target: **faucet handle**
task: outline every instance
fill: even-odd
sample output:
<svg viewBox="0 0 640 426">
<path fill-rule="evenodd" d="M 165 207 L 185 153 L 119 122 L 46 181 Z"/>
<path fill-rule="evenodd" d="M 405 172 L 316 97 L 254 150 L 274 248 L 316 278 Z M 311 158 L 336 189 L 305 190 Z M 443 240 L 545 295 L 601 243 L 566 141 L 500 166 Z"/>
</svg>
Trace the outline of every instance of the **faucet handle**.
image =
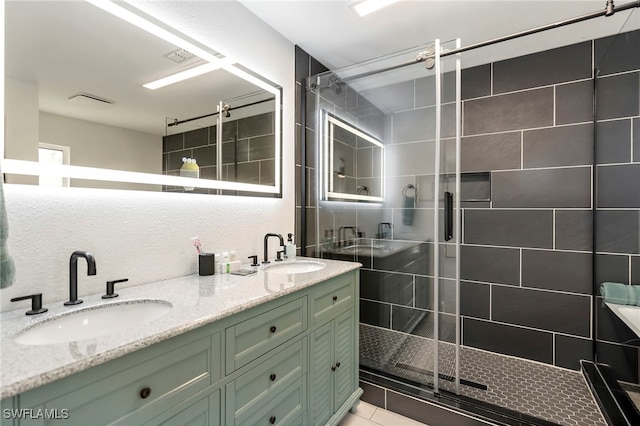
<svg viewBox="0 0 640 426">
<path fill-rule="evenodd" d="M 258 261 L 258 255 L 254 255 L 252 256 L 248 256 L 248 259 L 252 259 L 252 262 L 250 266 L 259 266 Z"/>
<path fill-rule="evenodd" d="M 24 300 L 31 299 L 32 307 L 31 305 L 31 310 L 27 311 L 25 315 L 34 315 L 44 313 L 49 310 L 46 308 L 42 308 L 42 293 L 37 293 L 39 294 L 34 294 L 20 297 L 12 298 L 11 302 L 21 301 Z"/>
<path fill-rule="evenodd" d="M 279 251 L 277 251 L 277 259 L 276 257 L 275 261 L 283 261 L 282 255 L 283 255 L 285 251 L 283 250 Z"/>
<path fill-rule="evenodd" d="M 127 282 L 128 280 L 126 277 L 125 279 L 121 279 L 117 280 L 109 281 L 106 282 L 106 294 L 102 296 L 102 299 L 108 299 L 118 297 L 118 294 L 114 293 L 114 285 L 117 283 Z"/>
</svg>

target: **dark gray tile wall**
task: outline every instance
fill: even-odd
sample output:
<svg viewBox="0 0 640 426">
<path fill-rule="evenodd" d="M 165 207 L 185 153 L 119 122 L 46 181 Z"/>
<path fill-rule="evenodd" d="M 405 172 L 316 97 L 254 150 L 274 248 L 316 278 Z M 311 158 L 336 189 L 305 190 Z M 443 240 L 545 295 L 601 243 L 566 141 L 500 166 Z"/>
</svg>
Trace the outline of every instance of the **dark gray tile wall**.
<svg viewBox="0 0 640 426">
<path fill-rule="evenodd" d="M 592 275 L 593 207 L 598 207 L 595 238 L 597 242 L 596 283 L 604 280 L 640 284 L 640 144 L 639 88 L 640 74 L 629 49 L 608 62 L 597 59 L 605 44 L 596 39 L 594 59 L 592 41 L 550 51 L 462 70 L 463 115 L 462 172 L 486 172 L 489 195 L 487 201 L 463 203 L 463 245 L 461 249 L 461 312 L 464 345 L 538 361 L 570 369 L 579 369 L 579 359 L 592 359 L 592 338 L 606 341 L 609 359 L 618 359 L 629 352 L 628 343 L 633 338 L 600 307 L 592 313 L 593 283 Z M 406 227 L 401 192 L 409 184 L 432 185 L 433 163 L 425 160 L 433 157 L 434 111 L 428 79 L 418 79 L 414 90 L 406 83 L 370 92 L 370 96 L 393 98 L 395 107 L 377 122 L 379 134 L 387 134 L 387 189 L 389 200 L 382 209 L 357 209 L 357 215 L 342 207 L 320 213 L 321 234 L 325 225 L 334 230 L 340 226 L 360 224 L 367 237 L 375 235 L 375 224 L 384 221 L 393 222 L 393 238 L 429 239 L 416 223 L 429 220 L 434 194 L 423 194 L 412 215 L 415 223 Z M 401 330 L 420 312 L 433 310 L 431 265 L 416 269 L 416 259 L 426 261 L 432 254 L 384 264 L 370 258 L 352 258 L 365 264 L 360 287 L 363 294 L 361 322 Z M 594 130 L 592 60 L 599 64 L 597 124 L 598 206 L 592 206 L 592 176 Z M 347 91 L 347 97 L 331 99 L 354 113 L 370 106 L 358 106 L 358 95 Z M 612 44 L 617 50 L 636 46 L 639 32 L 633 32 L 624 42 Z M 635 362 L 622 363 L 625 377 L 637 378 L 637 352 Z M 599 315 L 604 320 L 592 331 Z M 442 165 L 451 171 L 449 158 Z M 312 133 L 316 123 L 306 122 Z M 446 86 L 443 93 L 452 93 Z"/>
<path fill-rule="evenodd" d="M 491 176 L 491 199 L 489 205 L 464 205 L 463 218 L 462 276 L 469 283 L 462 287 L 461 303 L 464 308 L 463 343 L 467 345 L 544 362 L 566 368 L 579 369 L 579 359 L 592 359 L 592 338 L 606 341 L 607 360 L 625 360 L 631 352 L 627 346 L 634 336 L 600 304 L 597 312 L 592 312 L 593 284 L 605 281 L 640 284 L 640 139 L 638 49 L 640 30 L 605 40 L 595 40 L 595 59 L 592 54 L 593 41 L 492 64 L 493 76 L 488 66 L 470 70 L 463 84 L 478 84 L 477 88 L 463 86 L 463 93 L 470 93 L 463 101 L 463 170 L 487 170 Z M 637 379 L 637 352 L 634 359 L 620 363 L 620 376 Z M 594 82 L 592 76 L 592 60 L 600 67 L 597 85 L 597 126 L 593 124 Z M 592 185 L 594 128 L 596 129 L 597 199 L 592 201 Z M 597 256 L 594 281 L 592 255 L 594 219 L 591 209 L 596 207 Z M 592 327 L 597 318 L 603 319 L 593 334 Z M 475 139 L 480 142 L 476 147 L 470 143 Z"/>
<path fill-rule="evenodd" d="M 602 283 L 607 282 L 640 285 L 640 275 L 638 271 L 640 248 L 640 188 L 638 184 L 640 176 L 640 129 L 639 121 L 640 73 L 640 30 L 596 40 L 594 46 L 594 62 L 599 71 L 597 82 L 597 163 L 597 191 L 595 224 L 596 234 L 596 255 L 594 289 L 597 295 Z M 595 313 L 596 333 L 596 361 L 610 365 L 619 379 L 638 384 L 638 348 L 640 341 L 602 302 L 598 296 Z"/>
<path fill-rule="evenodd" d="M 249 117 L 225 122 L 223 126 L 222 142 L 222 180 L 269 185 L 274 183 L 275 161 L 274 157 L 275 149 L 275 126 L 273 113 L 267 113 Z M 211 179 L 217 179 L 216 171 L 217 161 L 216 125 L 186 132 L 163 137 L 163 156 L 166 156 L 166 161 L 163 165 L 163 173 L 168 174 L 179 175 L 183 157 L 196 158 L 200 169 L 200 177 Z M 182 188 L 167 188 L 167 190 L 183 192 Z M 218 193 L 218 190 L 203 190 L 208 193 Z M 232 190 L 231 194 L 237 194 Z"/>
</svg>

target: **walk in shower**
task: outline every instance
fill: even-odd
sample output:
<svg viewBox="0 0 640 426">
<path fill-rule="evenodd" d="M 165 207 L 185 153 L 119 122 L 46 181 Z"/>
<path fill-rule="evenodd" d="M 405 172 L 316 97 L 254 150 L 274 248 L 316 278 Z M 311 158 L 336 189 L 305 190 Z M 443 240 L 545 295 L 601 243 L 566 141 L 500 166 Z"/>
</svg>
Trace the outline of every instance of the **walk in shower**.
<svg viewBox="0 0 640 426">
<path fill-rule="evenodd" d="M 503 44 L 461 52 L 461 41 L 438 41 L 346 68 L 328 71 L 298 50 L 301 103 L 297 147 L 297 234 L 307 256 L 356 261 L 362 264 L 360 287 L 360 375 L 366 396 L 389 409 L 402 411 L 397 394 L 438 401 L 501 424 L 603 425 L 615 418 L 590 391 L 582 367 L 599 376 L 609 374 L 619 389 L 601 381 L 590 385 L 627 398 L 638 388 L 638 338 L 603 302 L 599 288 L 604 281 L 639 285 L 640 110 L 640 19 L 637 11 L 616 12 L 616 29 L 603 33 L 596 19 L 553 30 L 555 40 L 567 40 L 550 47 L 536 47 L 537 37 L 529 34 L 521 45 Z"/>
</svg>

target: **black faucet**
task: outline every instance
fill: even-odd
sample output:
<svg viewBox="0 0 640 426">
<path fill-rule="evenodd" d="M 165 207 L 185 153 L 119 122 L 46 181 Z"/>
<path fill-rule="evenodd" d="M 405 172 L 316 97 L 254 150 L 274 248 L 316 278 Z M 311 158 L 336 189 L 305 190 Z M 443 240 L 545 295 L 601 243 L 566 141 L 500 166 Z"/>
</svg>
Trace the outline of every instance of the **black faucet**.
<svg viewBox="0 0 640 426">
<path fill-rule="evenodd" d="M 77 298 L 77 261 L 78 257 L 83 257 L 86 259 L 88 268 L 87 275 L 96 275 L 96 265 L 94 257 L 90 252 L 84 251 L 74 251 L 70 258 L 70 264 L 69 273 L 70 279 L 69 283 L 70 293 L 70 299 L 63 304 L 67 306 L 83 303 L 83 301 Z"/>
<path fill-rule="evenodd" d="M 391 230 L 391 223 L 387 222 L 382 222 L 378 224 L 378 233 L 377 238 L 381 238 L 382 239 L 386 238 L 388 234 L 384 231 L 385 227 L 388 228 L 390 234 Z"/>
<path fill-rule="evenodd" d="M 354 237 L 357 238 L 359 233 L 357 227 L 353 226 L 343 226 L 345 227 L 340 227 L 338 230 L 338 238 L 339 242 L 338 244 L 344 247 L 347 246 L 350 241 L 346 241 L 346 230 L 351 229 Z"/>
<path fill-rule="evenodd" d="M 271 237 L 275 237 L 279 238 L 280 244 L 283 248 L 285 247 L 285 243 L 283 238 L 281 234 L 271 233 L 267 233 L 264 238 L 264 259 L 262 263 L 265 264 L 271 263 L 268 260 L 268 238 Z"/>
</svg>

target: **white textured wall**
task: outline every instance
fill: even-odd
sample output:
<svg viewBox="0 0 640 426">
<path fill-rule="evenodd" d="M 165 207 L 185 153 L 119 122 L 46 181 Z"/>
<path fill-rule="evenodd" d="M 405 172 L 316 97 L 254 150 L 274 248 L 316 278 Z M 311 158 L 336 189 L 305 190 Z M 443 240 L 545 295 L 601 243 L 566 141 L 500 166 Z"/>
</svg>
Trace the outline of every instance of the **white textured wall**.
<svg viewBox="0 0 640 426">
<path fill-rule="evenodd" d="M 146 11 L 178 28 L 188 29 L 188 34 L 229 55 L 283 87 L 283 199 L 273 199 L 72 188 L 56 189 L 29 186 L 7 185 L 5 191 L 10 226 L 9 247 L 16 263 L 17 281 L 12 287 L 0 290 L 1 310 L 15 309 L 16 305 L 9 302 L 10 297 L 38 292 L 44 293 L 44 301 L 65 300 L 68 296 L 68 266 L 70 253 L 77 249 L 89 250 L 96 256 L 98 273 L 97 277 L 87 277 L 85 261 L 79 260 L 79 294 L 83 295 L 104 291 L 104 281 L 127 277 L 131 285 L 194 273 L 197 269 L 197 259 L 190 238 L 199 235 L 206 250 L 218 251 L 235 249 L 241 258 L 262 253 L 263 235 L 268 232 L 288 233 L 294 231 L 293 134 L 294 68 L 293 45 L 236 2 L 182 2 L 148 2 Z M 27 302 L 20 302 L 19 308 L 23 310 Z"/>
</svg>

